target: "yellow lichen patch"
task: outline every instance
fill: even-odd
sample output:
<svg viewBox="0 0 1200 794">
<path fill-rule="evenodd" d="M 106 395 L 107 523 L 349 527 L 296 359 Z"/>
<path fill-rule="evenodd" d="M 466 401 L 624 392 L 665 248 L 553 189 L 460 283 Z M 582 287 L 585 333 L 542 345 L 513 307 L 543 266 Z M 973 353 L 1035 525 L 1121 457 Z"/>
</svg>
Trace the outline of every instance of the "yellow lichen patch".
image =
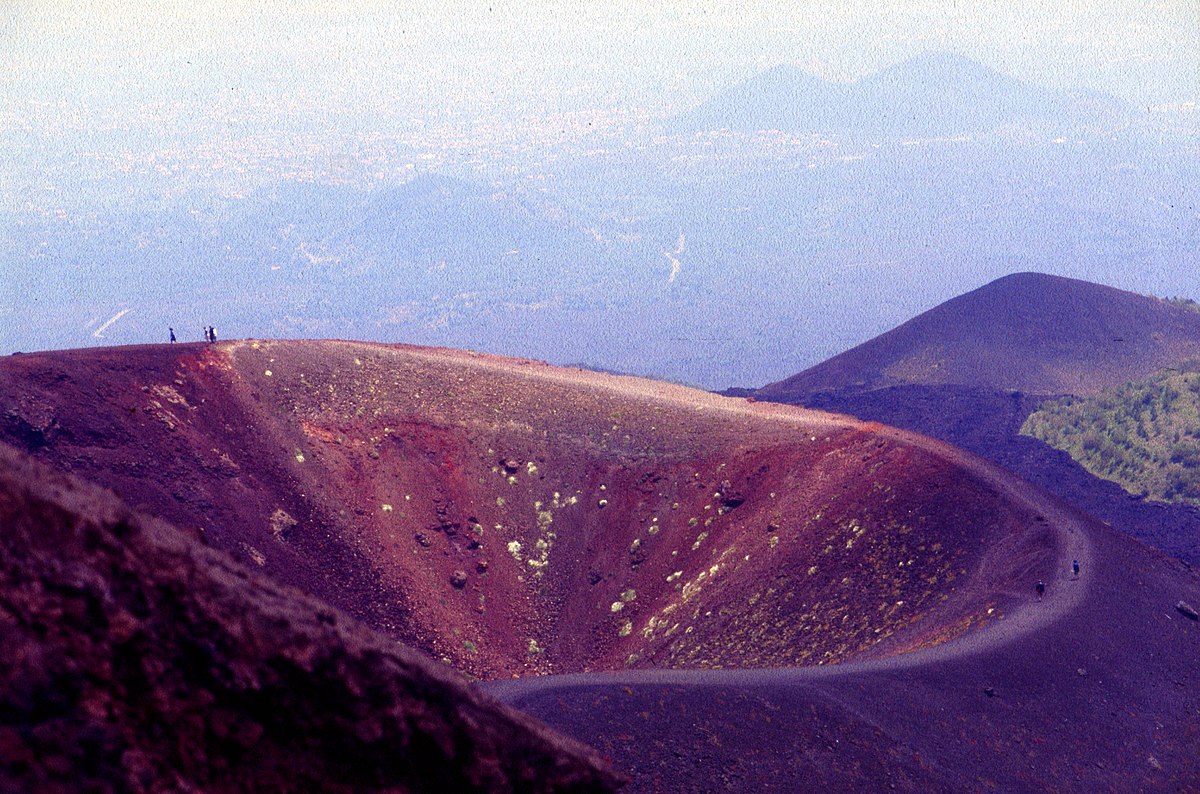
<svg viewBox="0 0 1200 794">
<path fill-rule="evenodd" d="M 242 546 L 247 555 L 256 565 L 261 567 L 265 565 L 266 559 L 264 555 L 256 548 L 244 542 Z"/>
<path fill-rule="evenodd" d="M 183 396 L 178 393 L 172 386 L 164 385 L 156 385 L 151 388 L 151 392 L 156 396 L 167 401 L 169 403 L 180 406 L 187 409 L 192 409 L 192 407 Z"/>
</svg>

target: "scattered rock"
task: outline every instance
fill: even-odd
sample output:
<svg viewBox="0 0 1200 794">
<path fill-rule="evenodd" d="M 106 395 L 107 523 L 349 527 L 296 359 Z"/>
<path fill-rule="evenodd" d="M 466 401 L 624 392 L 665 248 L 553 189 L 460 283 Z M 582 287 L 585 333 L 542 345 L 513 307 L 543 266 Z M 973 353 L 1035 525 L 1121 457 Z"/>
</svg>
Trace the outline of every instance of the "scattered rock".
<svg viewBox="0 0 1200 794">
<path fill-rule="evenodd" d="M 468 580 L 468 576 L 466 572 L 462 570 L 455 570 L 450 578 L 450 582 L 455 588 L 460 589 L 464 588 Z"/>
<path fill-rule="evenodd" d="M 414 537 L 417 543 L 423 547 L 429 548 L 431 542 L 429 538 L 426 534 L 421 532 L 417 532 Z"/>
<path fill-rule="evenodd" d="M 723 489 L 718 514 L 725 514 L 730 512 L 740 506 L 745 502 L 745 497 L 740 494 L 731 494 Z"/>
<path fill-rule="evenodd" d="M 270 525 L 273 536 L 278 540 L 286 542 L 291 538 L 293 531 L 298 524 L 296 520 L 280 507 L 274 511 L 270 518 Z"/>
<path fill-rule="evenodd" d="M 988 698 L 992 698 L 996 696 L 996 690 L 992 687 L 985 687 L 983 691 Z"/>
<path fill-rule="evenodd" d="M 482 573 L 486 573 L 489 567 L 489 563 L 487 559 L 481 559 L 476 562 L 476 568 L 477 572 Z"/>
<path fill-rule="evenodd" d="M 520 469 L 520 464 L 517 460 L 510 458 L 501 461 L 501 465 L 507 475 L 511 475 Z"/>
<path fill-rule="evenodd" d="M 1196 609 L 1189 604 L 1181 600 L 1176 605 L 1177 610 L 1186 617 L 1194 621 L 1200 621 L 1200 613 L 1198 613 Z"/>
<path fill-rule="evenodd" d="M 1161 763 L 1153 754 L 1149 754 L 1147 761 L 1151 768 L 1157 771 L 1161 771 L 1163 768 Z"/>
</svg>

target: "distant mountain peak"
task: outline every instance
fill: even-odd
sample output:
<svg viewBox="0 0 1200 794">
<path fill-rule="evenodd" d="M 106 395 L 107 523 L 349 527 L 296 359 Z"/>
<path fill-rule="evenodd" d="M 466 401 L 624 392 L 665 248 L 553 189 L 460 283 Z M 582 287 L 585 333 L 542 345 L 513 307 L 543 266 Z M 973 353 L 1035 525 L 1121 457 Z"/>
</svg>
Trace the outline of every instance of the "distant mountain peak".
<svg viewBox="0 0 1200 794">
<path fill-rule="evenodd" d="M 746 132 L 765 129 L 869 135 L 883 139 L 917 136 L 932 137 L 984 132 L 1014 124 L 1045 124 L 1066 127 L 1078 124 L 1078 110 L 1068 94 L 1035 86 L 995 70 L 955 51 L 931 50 L 848 84 L 830 83 L 793 66 L 778 65 L 725 90 L 694 109 L 679 115 L 667 126 L 682 133 L 725 128 Z M 1091 107 L 1103 107 L 1092 98 Z"/>
</svg>

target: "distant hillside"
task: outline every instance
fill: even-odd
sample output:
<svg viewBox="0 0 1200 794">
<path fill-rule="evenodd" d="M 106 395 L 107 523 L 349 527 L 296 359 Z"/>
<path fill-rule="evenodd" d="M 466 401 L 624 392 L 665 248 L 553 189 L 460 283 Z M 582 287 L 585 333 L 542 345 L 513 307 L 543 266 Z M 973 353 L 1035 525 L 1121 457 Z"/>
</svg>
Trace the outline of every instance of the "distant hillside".
<svg viewBox="0 0 1200 794">
<path fill-rule="evenodd" d="M 799 403 L 808 395 L 841 390 L 865 391 L 909 384 L 956 385 L 1048 395 L 1086 395 L 1142 377 L 1187 359 L 1200 357 L 1200 315 L 1182 305 L 1083 281 L 1035 273 L 1009 275 L 939 305 L 892 330 L 790 378 L 764 387 L 756 393 L 760 398 Z"/>
<path fill-rule="evenodd" d="M 1200 506 L 1200 364 L 1194 363 L 1179 370 L 1165 370 L 1152 377 L 1108 390 L 1088 399 L 1067 399 L 1045 402 L 1024 421 L 1021 431 L 1071 455 L 1094 475 L 1117 483 L 1131 493 L 1144 494 L 1155 500 L 1188 502 Z"/>
<path fill-rule="evenodd" d="M 779 66 L 729 88 L 694 109 L 675 117 L 670 128 L 681 133 L 727 128 L 748 133 L 766 128 L 803 132 L 860 133 L 871 135 L 933 137 L 985 132 L 1009 125 L 1050 125 L 1065 128 L 1099 123 L 1119 124 L 1125 111 L 1118 100 L 1094 94 L 1078 97 L 1033 86 L 953 53 L 932 51 L 849 84 L 830 83 L 790 66 Z"/>
</svg>

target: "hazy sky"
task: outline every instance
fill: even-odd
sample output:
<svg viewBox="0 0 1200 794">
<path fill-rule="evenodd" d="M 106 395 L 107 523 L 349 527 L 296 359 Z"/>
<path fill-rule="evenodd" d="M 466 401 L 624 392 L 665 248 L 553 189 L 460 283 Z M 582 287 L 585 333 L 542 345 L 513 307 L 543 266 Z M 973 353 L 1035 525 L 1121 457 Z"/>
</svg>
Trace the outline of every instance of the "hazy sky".
<svg viewBox="0 0 1200 794">
<path fill-rule="evenodd" d="M 1056 2 L 916 0 L 802 3 L 773 0 L 715 3 L 624 0 L 547 2 L 432 0 L 342 4 L 304 0 L 265 2 L 0 0 L 0 97 L 10 106 L 25 99 L 121 109 L 137 102 L 238 103 L 256 96 L 316 96 L 354 110 L 408 102 L 414 111 L 449 109 L 487 113 L 492 108 L 536 109 L 556 103 L 583 107 L 626 105 L 653 113 L 691 105 L 730 81 L 779 63 L 792 63 L 831 79 L 849 80 L 929 49 L 952 49 L 1010 74 L 1041 84 L 1106 90 L 1142 105 L 1200 99 L 1200 3 L 1196 0 L 1060 0 Z"/>
</svg>

